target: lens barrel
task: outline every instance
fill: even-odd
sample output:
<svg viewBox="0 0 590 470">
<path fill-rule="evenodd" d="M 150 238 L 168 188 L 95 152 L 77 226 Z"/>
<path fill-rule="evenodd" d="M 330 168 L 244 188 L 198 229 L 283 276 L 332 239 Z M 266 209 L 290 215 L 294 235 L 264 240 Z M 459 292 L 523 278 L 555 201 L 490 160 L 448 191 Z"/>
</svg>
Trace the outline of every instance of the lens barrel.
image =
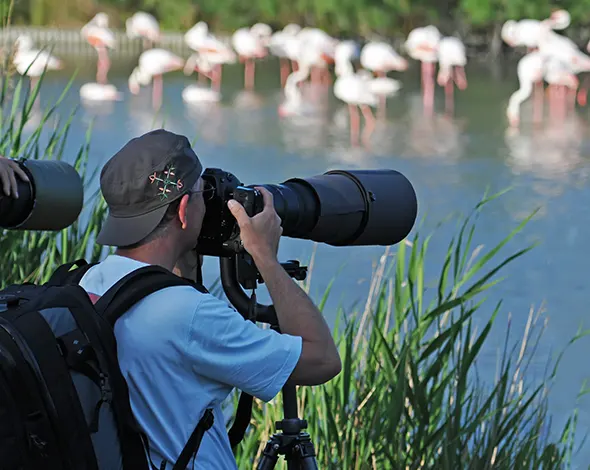
<svg viewBox="0 0 590 470">
<path fill-rule="evenodd" d="M 270 191 L 273 195 L 275 209 L 282 219 L 283 235 L 293 238 L 306 239 L 324 243 L 334 246 L 392 245 L 398 243 L 408 235 L 414 225 L 417 214 L 417 197 L 413 187 L 407 178 L 398 171 L 387 169 L 383 170 L 334 170 L 321 175 L 305 178 L 294 178 L 277 185 L 269 184 L 261 185 Z"/>
<path fill-rule="evenodd" d="M 83 183 L 81 178 L 74 168 L 66 162 L 34 160 L 30 159 L 18 162 L 29 177 L 30 183 L 23 181 L 16 175 L 19 197 L 15 199 L 4 195 L 0 195 L 0 227 L 8 229 L 29 230 L 57 231 L 69 227 L 78 217 L 83 207 Z"/>
</svg>

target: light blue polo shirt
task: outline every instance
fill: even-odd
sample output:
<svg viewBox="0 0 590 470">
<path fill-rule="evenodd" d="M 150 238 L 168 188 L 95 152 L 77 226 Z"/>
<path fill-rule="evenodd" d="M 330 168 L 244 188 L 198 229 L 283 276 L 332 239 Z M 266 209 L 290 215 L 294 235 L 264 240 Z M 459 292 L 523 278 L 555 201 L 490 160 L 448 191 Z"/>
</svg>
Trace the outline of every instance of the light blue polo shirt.
<svg viewBox="0 0 590 470">
<path fill-rule="evenodd" d="M 195 469 L 210 470 L 225 470 L 238 468 L 228 440 L 225 420 L 220 406 L 234 387 L 262 400 L 269 401 L 279 392 L 295 367 L 301 354 L 302 338 L 263 329 L 246 320 L 232 308 L 212 295 L 202 293 L 187 286 L 175 286 L 155 292 L 138 303 L 116 322 L 115 329 L 120 367 L 128 385 L 133 413 L 149 439 L 152 461 L 158 468 L 163 457 L 174 463 L 206 408 L 213 407 L 215 421 L 211 429 L 205 433 L 194 464 Z M 87 271 L 79 284 L 88 292 L 100 296 L 126 274 L 147 264 L 125 257 L 110 254 L 103 262 Z M 193 468 L 192 460 L 187 468 Z"/>
</svg>

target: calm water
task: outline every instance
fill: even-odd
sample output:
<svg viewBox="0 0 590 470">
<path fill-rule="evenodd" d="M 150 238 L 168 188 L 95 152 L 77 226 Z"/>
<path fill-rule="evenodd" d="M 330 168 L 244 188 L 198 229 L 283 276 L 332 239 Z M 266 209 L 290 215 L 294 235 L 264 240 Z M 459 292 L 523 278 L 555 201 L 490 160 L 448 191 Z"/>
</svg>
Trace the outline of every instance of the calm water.
<svg viewBox="0 0 590 470">
<path fill-rule="evenodd" d="M 513 65 L 494 70 L 475 67 L 468 68 L 469 90 L 458 93 L 454 119 L 444 118 L 442 90 L 437 89 L 437 115 L 433 118 L 423 118 L 417 67 L 402 75 L 404 89 L 388 103 L 388 118 L 375 129 L 370 149 L 350 147 L 347 109 L 327 91 L 316 93 L 316 99 L 327 106 L 326 114 L 312 121 L 278 119 L 277 106 L 282 98 L 276 62 L 257 64 L 256 93 L 241 92 L 243 76 L 241 66 L 223 68 L 223 102 L 192 109 L 182 102 L 181 89 L 197 79 L 177 73 L 164 76 L 164 107 L 156 117 L 151 108 L 151 88 L 144 88 L 138 97 L 130 95 L 126 83 L 134 62 L 114 63 L 108 78 L 125 93 L 125 101 L 80 109 L 67 142 L 74 153 L 83 142 L 89 125 L 92 121 L 91 165 L 100 166 L 129 139 L 160 126 L 189 136 L 205 166 L 226 168 L 247 183 L 277 183 L 294 176 L 310 176 L 337 168 L 393 168 L 405 174 L 413 184 L 419 197 L 419 218 L 424 219 L 424 234 L 451 213 L 466 213 L 479 201 L 486 187 L 496 190 L 513 187 L 512 191 L 492 204 L 480 217 L 475 242 L 489 248 L 538 206 L 542 210 L 507 250 L 514 251 L 538 240 L 541 245 L 503 271 L 507 279 L 491 292 L 489 305 L 482 313 L 488 315 L 496 300 L 504 299 L 502 310 L 480 364 L 480 372 L 493 379 L 498 351 L 503 345 L 508 315 L 512 314 L 512 342 L 521 339 L 530 308 L 544 306 L 549 323 L 530 373 L 541 373 L 548 359 L 563 348 L 581 325 L 589 328 L 588 307 L 590 295 L 587 285 L 590 273 L 586 245 L 590 235 L 590 150 L 588 109 L 582 109 L 562 127 L 548 126 L 532 131 L 528 125 L 531 104 L 524 105 L 524 127 L 519 135 L 507 135 L 504 111 L 510 94 L 517 86 Z M 335 248 L 319 245 L 313 272 L 312 295 L 318 300 L 335 273 L 341 268 L 326 312 L 331 323 L 340 304 L 350 311 L 355 301 L 364 304 L 373 263 L 380 258 L 383 248 Z M 551 395 L 551 411 L 557 431 L 573 407 L 584 378 L 590 377 L 590 338 L 585 338 L 569 349 Z M 455 233 L 453 224 L 448 224 L 432 241 L 428 267 L 430 286 L 435 286 L 449 237 Z M 83 83 L 94 80 L 95 61 L 77 58 L 69 63 L 82 69 L 61 109 L 63 118 L 79 103 L 78 90 Z M 312 243 L 285 238 L 281 243 L 280 258 L 308 260 L 312 251 Z M 43 105 L 59 95 L 69 76 L 65 74 L 48 76 L 41 92 Z M 590 401 L 586 396 L 580 400 L 580 434 L 590 430 Z M 218 273 L 215 259 L 206 263 L 206 279 L 212 281 Z M 590 444 L 576 459 L 585 468 L 590 462 Z"/>
</svg>

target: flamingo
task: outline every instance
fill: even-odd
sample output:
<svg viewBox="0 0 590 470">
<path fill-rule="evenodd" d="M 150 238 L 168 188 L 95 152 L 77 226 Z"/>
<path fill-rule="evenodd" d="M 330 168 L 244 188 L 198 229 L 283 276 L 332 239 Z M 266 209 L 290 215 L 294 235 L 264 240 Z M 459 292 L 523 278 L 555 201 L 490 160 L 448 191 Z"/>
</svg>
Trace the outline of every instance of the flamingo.
<svg viewBox="0 0 590 470">
<path fill-rule="evenodd" d="M 301 116 L 308 116 L 314 114 L 316 108 L 303 101 L 301 92 L 299 88 L 298 84 L 309 76 L 311 66 L 305 62 L 300 62 L 298 70 L 291 73 L 287 78 L 284 89 L 285 99 L 278 107 L 278 113 L 280 117 Z"/>
<path fill-rule="evenodd" d="M 287 78 L 291 72 L 295 70 L 293 57 L 296 55 L 297 40 L 297 36 L 301 29 L 300 25 L 294 24 L 288 24 L 283 29 L 272 34 L 269 43 L 269 49 L 272 54 L 279 58 L 280 66 L 280 72 L 281 86 L 285 87 Z"/>
<path fill-rule="evenodd" d="M 571 22 L 571 17 L 568 11 L 563 9 L 555 10 L 550 16 L 548 20 L 541 21 L 530 19 L 524 19 L 519 21 L 511 20 L 506 21 L 503 26 L 501 32 L 502 39 L 511 47 L 516 47 L 523 46 L 527 47 L 527 52 L 532 52 L 538 48 L 541 37 L 544 33 L 547 26 L 554 30 L 562 30 L 567 28 Z"/>
<path fill-rule="evenodd" d="M 246 90 L 250 91 L 254 88 L 255 72 L 255 64 L 254 60 L 266 57 L 267 53 L 266 44 L 268 44 L 270 39 L 266 40 L 264 35 L 260 32 L 267 32 L 266 28 L 258 26 L 257 28 L 241 28 L 234 32 L 231 39 L 232 45 L 239 56 L 240 62 L 244 62 L 245 66 L 244 75 L 244 83 Z"/>
<path fill-rule="evenodd" d="M 446 101 L 446 110 L 448 114 L 452 113 L 454 108 L 453 97 L 454 88 L 453 81 L 459 89 L 463 90 L 467 88 L 467 81 L 464 70 L 467 60 L 464 44 L 457 37 L 445 37 L 440 40 L 438 50 L 439 71 L 437 81 L 441 87 L 445 87 Z"/>
<path fill-rule="evenodd" d="M 186 87 L 183 91 L 182 95 L 185 102 L 190 103 L 213 102 L 220 101 L 221 97 L 220 90 L 212 85 L 210 89 L 199 84 L 194 84 Z M 211 71 L 220 64 L 211 65 L 208 54 L 203 54 L 195 53 L 189 57 L 184 68 L 185 74 L 193 70 L 197 70 L 205 76 L 210 77 L 213 83 L 215 77 L 211 76 Z"/>
<path fill-rule="evenodd" d="M 111 49 L 115 49 L 115 38 L 113 34 L 108 28 L 108 16 L 104 13 L 98 13 L 94 18 L 81 28 L 81 34 L 98 53 L 97 72 L 96 81 L 101 84 L 106 84 L 108 71 L 110 67 L 110 61 L 108 55 L 107 48 Z"/>
<path fill-rule="evenodd" d="M 334 95 L 342 101 L 348 104 L 351 130 L 351 145 L 357 145 L 360 122 L 357 107 L 361 110 L 365 118 L 366 126 L 363 136 L 363 141 L 370 135 L 375 125 L 375 118 L 369 108 L 378 106 L 380 94 L 390 96 L 396 93 L 401 86 L 399 81 L 383 77 L 373 78 L 371 72 L 364 70 L 355 73 L 351 60 L 359 55 L 358 45 L 352 41 L 343 41 L 337 45 L 334 56 L 336 79 L 334 85 Z"/>
<path fill-rule="evenodd" d="M 523 102 L 530 97 L 533 90 L 533 84 L 542 80 L 545 72 L 544 63 L 545 61 L 543 55 L 538 51 L 527 54 L 520 59 L 517 65 L 517 72 L 519 83 L 519 89 L 511 95 L 506 112 L 511 127 L 517 127 L 520 121 L 520 107 Z"/>
<path fill-rule="evenodd" d="M 297 48 L 296 57 L 302 57 L 308 55 L 314 55 L 316 58 L 315 62 L 310 62 L 311 66 L 311 83 L 318 83 L 330 84 L 331 78 L 327 69 L 328 65 L 333 62 L 321 57 L 322 54 L 333 55 L 334 48 L 338 43 L 338 41 L 319 28 L 311 28 L 308 27 L 301 29 L 297 36 Z"/>
<path fill-rule="evenodd" d="M 197 52 L 189 57 L 186 62 L 184 69 L 185 76 L 195 71 L 211 79 L 212 83 L 212 87 L 215 91 L 219 92 L 221 88 L 222 70 L 222 64 L 236 63 L 237 59 L 235 52 L 221 41 L 208 33 L 208 28 L 205 22 L 200 22 L 185 34 L 185 40 L 190 47 Z M 200 63 L 202 67 L 196 67 Z"/>
<path fill-rule="evenodd" d="M 144 48 L 154 47 L 156 43 L 160 41 L 161 37 L 160 28 L 158 21 L 154 16 L 148 13 L 139 11 L 135 13 L 135 14 L 126 20 L 126 33 L 129 38 L 132 39 L 140 37 L 143 38 L 144 44 Z"/>
<path fill-rule="evenodd" d="M 539 37 L 538 50 L 545 58 L 551 58 L 558 59 L 571 68 L 572 72 L 576 73 L 586 72 L 590 71 L 590 57 L 582 52 L 574 42 L 568 38 L 554 32 L 555 25 L 561 26 L 569 21 L 569 14 L 563 10 L 558 10 L 551 15 L 551 17 L 543 22 L 543 30 Z M 585 104 L 586 96 L 586 90 L 582 89 L 578 97 L 579 104 Z M 575 106 L 575 90 L 570 89 L 572 106 Z M 548 92 L 550 92 L 551 84 L 548 88 Z"/>
<path fill-rule="evenodd" d="M 159 48 L 156 48 L 147 50 L 140 55 L 138 65 L 132 72 L 128 80 L 129 90 L 136 95 L 139 93 L 141 85 L 145 86 L 153 80 L 152 98 L 154 107 L 159 108 L 161 104 L 163 88 L 163 82 L 162 75 L 171 71 L 182 69 L 185 63 L 182 58 L 167 50 Z"/>
<path fill-rule="evenodd" d="M 410 32 L 405 43 L 405 48 L 410 57 L 421 62 L 422 87 L 423 91 L 423 101 L 425 112 L 431 116 L 434 106 L 434 80 L 435 64 L 438 58 L 438 44 L 441 38 L 441 34 L 435 26 L 429 25 L 429 26 L 417 28 Z"/>
<path fill-rule="evenodd" d="M 391 45 L 384 42 L 370 41 L 362 48 L 360 56 L 360 65 L 365 69 L 374 72 L 376 76 L 385 77 L 389 71 L 404 71 L 408 69 L 408 64 L 407 60 L 398 54 Z M 386 110 L 386 96 L 381 96 L 378 111 L 379 117 L 384 118 Z"/>
<path fill-rule="evenodd" d="M 13 62 L 19 74 L 26 75 L 30 78 L 30 85 L 31 93 L 33 92 L 40 77 L 46 70 L 59 70 L 63 68 L 63 64 L 62 60 L 52 55 L 45 51 L 38 50 L 33 48 L 33 41 L 31 37 L 27 35 L 20 35 L 15 42 L 15 53 L 13 58 Z M 39 105 L 39 94 L 34 104 Z"/>
</svg>

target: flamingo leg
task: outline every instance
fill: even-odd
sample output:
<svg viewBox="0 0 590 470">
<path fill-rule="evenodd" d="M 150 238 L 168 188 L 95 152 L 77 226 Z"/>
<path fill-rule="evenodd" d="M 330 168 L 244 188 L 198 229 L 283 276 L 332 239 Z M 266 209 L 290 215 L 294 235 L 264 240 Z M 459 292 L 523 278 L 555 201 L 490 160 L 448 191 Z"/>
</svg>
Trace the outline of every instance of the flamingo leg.
<svg viewBox="0 0 590 470">
<path fill-rule="evenodd" d="M 381 120 L 386 118 L 386 97 L 382 95 L 379 97 L 378 114 L 378 118 Z M 378 77 L 382 78 L 387 76 L 385 71 L 375 71 L 375 75 Z"/>
<path fill-rule="evenodd" d="M 109 58 L 108 53 L 105 47 L 100 47 L 96 49 L 98 53 L 97 76 L 97 83 L 103 84 L 107 84 L 107 77 L 108 71 L 110 67 L 110 62 Z"/>
<path fill-rule="evenodd" d="M 221 90 L 222 72 L 222 65 L 220 64 L 216 64 L 213 69 L 213 80 L 212 78 L 213 89 L 218 92 Z"/>
<path fill-rule="evenodd" d="M 156 75 L 153 77 L 152 88 L 152 94 L 153 106 L 156 110 L 160 108 L 162 103 L 163 81 L 162 75 Z"/>
<path fill-rule="evenodd" d="M 351 145 L 354 146 L 358 144 L 358 140 L 360 128 L 360 119 L 356 105 L 350 104 L 348 105 L 350 118 Z"/>
<path fill-rule="evenodd" d="M 448 115 L 452 115 L 454 112 L 454 83 L 450 78 L 445 85 L 445 105 L 446 111 Z"/>
<path fill-rule="evenodd" d="M 432 116 L 434 107 L 434 72 L 435 70 L 434 63 L 426 63 L 425 66 L 426 73 L 424 77 L 424 110 L 426 115 Z"/>
<path fill-rule="evenodd" d="M 254 86 L 255 66 L 254 62 L 252 58 L 247 58 L 245 61 L 245 88 L 248 90 L 252 90 Z"/>
<path fill-rule="evenodd" d="M 363 132 L 363 143 L 367 144 L 372 133 L 374 131 L 376 120 L 369 106 L 365 105 L 361 105 L 360 108 L 365 119 L 365 128 Z"/>
<path fill-rule="evenodd" d="M 533 121 L 537 124 L 541 123 L 543 116 L 543 91 L 544 87 L 543 85 L 543 81 L 539 81 L 534 84 L 533 107 Z"/>
</svg>

